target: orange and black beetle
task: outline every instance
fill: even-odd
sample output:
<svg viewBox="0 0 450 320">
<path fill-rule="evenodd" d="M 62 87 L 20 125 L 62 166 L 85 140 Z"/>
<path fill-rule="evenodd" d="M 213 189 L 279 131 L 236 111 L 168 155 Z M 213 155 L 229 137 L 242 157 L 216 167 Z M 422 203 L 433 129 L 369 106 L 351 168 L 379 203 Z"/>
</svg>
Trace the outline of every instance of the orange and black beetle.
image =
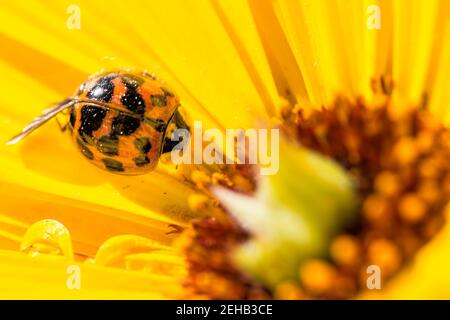
<svg viewBox="0 0 450 320">
<path fill-rule="evenodd" d="M 167 86 L 152 75 L 145 72 L 115 71 L 93 75 L 82 84 L 75 95 L 46 110 L 42 115 L 36 118 L 16 136 L 7 143 L 11 144 L 16 143 L 62 111 L 68 110 L 69 117 L 67 125 L 74 141 L 83 155 L 96 165 L 109 171 L 126 174 L 141 174 L 153 170 L 157 165 L 160 155 L 171 151 L 178 142 L 173 142 L 167 135 L 169 125 L 173 124 L 173 128 L 189 129 L 186 123 L 178 110 L 179 105 L 179 98 Z"/>
</svg>

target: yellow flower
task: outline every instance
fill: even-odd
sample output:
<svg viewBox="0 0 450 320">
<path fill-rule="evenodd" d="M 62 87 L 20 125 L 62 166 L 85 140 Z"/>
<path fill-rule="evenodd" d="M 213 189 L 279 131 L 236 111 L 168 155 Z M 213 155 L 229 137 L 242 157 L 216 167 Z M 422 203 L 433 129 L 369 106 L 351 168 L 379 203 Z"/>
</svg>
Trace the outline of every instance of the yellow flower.
<svg viewBox="0 0 450 320">
<path fill-rule="evenodd" d="M 314 0 L 308 1 L 278 0 L 218 1 L 214 0 L 168 1 L 107 1 L 37 1 L 20 0 L 1 3 L 0 8 L 0 88 L 0 142 L 5 142 L 47 106 L 68 96 L 90 74 L 99 70 L 129 67 L 151 71 L 171 84 L 192 119 L 201 119 L 205 128 L 248 128 L 261 123 L 284 123 L 293 110 L 309 110 L 333 104 L 337 95 L 353 100 L 361 96 L 370 104 L 377 105 L 392 88 L 392 110 L 396 112 L 418 105 L 424 106 L 448 124 L 450 119 L 447 107 L 450 96 L 448 86 L 450 71 L 450 5 L 449 1 L 401 0 Z M 152 174 L 131 177 L 119 176 L 98 170 L 83 159 L 54 122 L 45 126 L 16 146 L 0 145 L 0 298 L 177 298 L 198 296 L 183 285 L 189 268 L 177 243 L 183 230 L 191 231 L 191 219 L 211 215 L 219 219 L 222 211 L 205 186 L 219 183 L 245 192 L 254 188 L 247 176 L 233 168 L 196 167 L 175 169 L 163 164 Z M 411 268 L 405 270 L 374 296 L 385 298 L 448 298 L 450 277 L 446 276 L 446 265 L 449 261 L 450 231 L 447 226 L 435 239 L 418 253 Z"/>
</svg>

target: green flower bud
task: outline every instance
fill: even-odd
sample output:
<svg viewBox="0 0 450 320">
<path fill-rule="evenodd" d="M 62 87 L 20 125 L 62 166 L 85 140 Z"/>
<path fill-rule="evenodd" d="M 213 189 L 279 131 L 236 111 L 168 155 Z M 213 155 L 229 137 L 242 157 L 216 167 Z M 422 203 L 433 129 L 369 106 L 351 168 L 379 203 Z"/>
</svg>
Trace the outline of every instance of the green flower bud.
<svg viewBox="0 0 450 320">
<path fill-rule="evenodd" d="M 284 143 L 280 147 L 280 168 L 278 174 L 260 177 L 257 194 L 253 197 L 244 196 L 225 189 L 215 189 L 215 194 L 230 211 L 240 224 L 252 234 L 252 238 L 232 252 L 235 263 L 243 270 L 272 289 L 281 281 L 297 279 L 300 265 L 307 259 L 327 257 L 330 240 L 355 218 L 357 210 L 357 201 L 351 177 L 337 163 L 314 152 Z"/>
</svg>

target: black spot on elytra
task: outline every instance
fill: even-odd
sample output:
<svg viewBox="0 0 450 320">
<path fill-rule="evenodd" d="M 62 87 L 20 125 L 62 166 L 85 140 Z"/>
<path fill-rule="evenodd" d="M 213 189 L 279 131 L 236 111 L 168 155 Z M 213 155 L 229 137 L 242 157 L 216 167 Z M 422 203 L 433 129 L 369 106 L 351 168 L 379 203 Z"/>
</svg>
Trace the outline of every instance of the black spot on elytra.
<svg viewBox="0 0 450 320">
<path fill-rule="evenodd" d="M 167 104 L 167 100 L 165 95 L 151 95 L 151 102 L 153 106 L 160 107 L 165 107 Z"/>
<path fill-rule="evenodd" d="M 149 152 L 151 150 L 152 146 L 148 138 L 142 137 L 141 138 L 137 138 L 134 143 L 136 148 L 142 153 L 145 154 Z"/>
<path fill-rule="evenodd" d="M 153 74 L 146 71 L 142 71 L 144 72 L 141 72 L 141 75 L 146 78 L 148 78 L 152 80 L 157 80 L 157 77 Z"/>
<path fill-rule="evenodd" d="M 135 146 L 139 151 L 141 154 L 133 159 L 136 165 L 139 167 L 143 166 L 150 163 L 150 161 L 146 154 L 151 150 L 152 146 L 148 138 L 142 137 L 141 138 L 137 138 L 134 142 Z"/>
<path fill-rule="evenodd" d="M 126 135 L 124 136 L 130 135 L 136 131 L 139 128 L 141 120 L 138 118 L 126 115 L 122 113 L 119 114 L 119 115 L 112 119 L 111 130 L 112 130 L 111 135 Z"/>
<path fill-rule="evenodd" d="M 79 136 L 77 139 L 77 144 L 82 154 L 87 158 L 91 160 L 95 159 L 93 154 L 81 139 Z"/>
<path fill-rule="evenodd" d="M 130 88 L 137 90 L 139 86 L 140 86 L 144 83 L 144 79 L 143 78 L 136 75 L 130 74 L 124 74 L 122 77 L 122 81 L 125 86 L 129 89 Z"/>
<path fill-rule="evenodd" d="M 150 163 L 150 161 L 146 155 L 141 155 L 137 157 L 136 157 L 133 159 L 135 163 L 138 167 L 141 167 L 146 165 Z"/>
<path fill-rule="evenodd" d="M 157 131 L 160 132 L 164 132 L 167 126 L 167 124 L 164 120 L 158 119 L 153 119 L 146 117 L 143 118 L 144 122 L 152 127 Z"/>
<path fill-rule="evenodd" d="M 107 111 L 106 109 L 100 107 L 90 106 L 83 106 L 81 109 L 81 122 L 80 126 L 78 130 L 80 135 L 86 142 L 90 142 L 88 138 L 92 137 L 92 133 L 100 128 L 104 119 L 106 115 Z"/>
<path fill-rule="evenodd" d="M 131 75 L 126 75 L 121 79 L 127 89 L 126 93 L 121 97 L 121 102 L 128 110 L 137 114 L 141 115 L 145 113 L 145 104 L 141 95 L 136 91 L 143 82 L 141 78 Z"/>
<path fill-rule="evenodd" d="M 104 164 L 106 169 L 111 171 L 118 172 L 122 172 L 124 171 L 123 164 L 119 161 L 113 159 L 107 158 L 105 158 L 101 160 Z"/>
<path fill-rule="evenodd" d="M 118 150 L 119 138 L 116 136 L 103 136 L 98 139 L 97 145 L 97 149 L 102 153 L 109 156 L 117 156 L 118 154 Z"/>
<path fill-rule="evenodd" d="M 167 89 L 163 87 L 161 87 L 161 89 L 166 97 L 169 96 L 169 97 L 173 97 L 174 95 L 172 92 Z"/>
<path fill-rule="evenodd" d="M 167 97 L 173 97 L 174 95 L 172 92 L 167 89 L 163 87 L 161 87 L 161 89 L 163 92 L 163 94 L 155 95 L 151 95 L 151 101 L 153 106 L 161 107 L 165 107 L 167 104 Z"/>
<path fill-rule="evenodd" d="M 94 100 L 106 102 L 110 102 L 111 98 L 112 98 L 114 89 L 114 85 L 111 81 L 116 77 L 114 76 L 107 76 L 100 78 L 97 82 L 90 90 L 87 95 L 88 98 Z"/>
</svg>

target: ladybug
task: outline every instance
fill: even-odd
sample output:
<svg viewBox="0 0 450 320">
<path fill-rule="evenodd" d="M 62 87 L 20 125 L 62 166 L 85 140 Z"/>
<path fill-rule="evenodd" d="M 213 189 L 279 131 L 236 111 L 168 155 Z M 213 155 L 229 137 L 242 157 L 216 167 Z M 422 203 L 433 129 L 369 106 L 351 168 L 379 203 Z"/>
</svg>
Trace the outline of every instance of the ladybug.
<svg viewBox="0 0 450 320">
<path fill-rule="evenodd" d="M 7 143 L 13 144 L 19 141 L 61 112 L 65 112 L 68 116 L 67 127 L 71 134 L 72 139 L 84 157 L 97 166 L 112 172 L 124 174 L 142 174 L 153 170 L 157 165 L 160 155 L 172 151 L 180 142 L 175 142 L 170 139 L 170 132 L 178 128 L 190 130 L 179 109 L 179 99 L 173 91 L 164 83 L 151 74 L 144 72 L 133 72 L 124 70 L 96 74 L 90 77 L 80 86 L 75 95 L 59 103 L 55 106 L 45 111 L 37 117 L 16 136 Z"/>
</svg>

